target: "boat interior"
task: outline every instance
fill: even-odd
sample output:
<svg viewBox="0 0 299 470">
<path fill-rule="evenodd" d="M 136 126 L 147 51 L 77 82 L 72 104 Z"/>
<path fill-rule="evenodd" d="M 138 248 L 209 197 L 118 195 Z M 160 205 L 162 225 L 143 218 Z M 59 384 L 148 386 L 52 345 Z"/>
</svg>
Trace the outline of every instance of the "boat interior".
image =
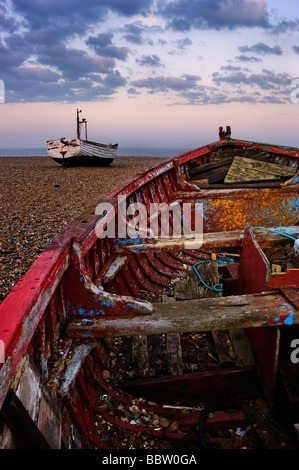
<svg viewBox="0 0 299 470">
<path fill-rule="evenodd" d="M 1 387 L 0 437 L 6 446 L 44 448 L 153 449 L 279 449 L 298 448 L 299 410 L 299 360 L 298 313 L 299 261 L 296 243 L 299 233 L 297 173 L 298 161 L 295 150 L 279 149 L 230 139 L 230 128 L 225 134 L 221 128 L 220 142 L 163 162 L 136 176 L 101 201 L 112 206 L 101 215 L 97 212 L 98 204 L 88 209 L 50 245 L 0 306 L 0 329 L 6 334 L 9 359 L 0 369 Z M 158 217 L 158 231 L 154 237 L 119 238 L 100 237 L 99 230 L 106 231 L 116 213 L 119 196 L 125 196 L 127 206 L 140 201 L 147 208 L 147 222 L 150 226 L 150 203 L 190 204 L 190 224 L 194 227 L 197 203 L 203 216 L 202 237 L 162 237 L 162 211 Z M 169 216 L 171 231 L 176 225 L 172 211 Z M 125 217 L 128 225 L 132 224 L 136 213 Z M 248 168 L 242 159 L 242 174 L 239 158 L 250 160 Z M 16 312 L 13 326 L 10 311 Z M 28 382 L 31 390 L 28 406 Z"/>
</svg>

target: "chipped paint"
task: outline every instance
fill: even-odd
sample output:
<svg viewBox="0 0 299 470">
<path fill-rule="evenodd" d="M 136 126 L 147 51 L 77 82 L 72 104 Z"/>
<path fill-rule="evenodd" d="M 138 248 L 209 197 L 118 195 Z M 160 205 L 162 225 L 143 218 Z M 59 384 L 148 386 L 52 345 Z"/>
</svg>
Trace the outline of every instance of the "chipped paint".
<svg viewBox="0 0 299 470">
<path fill-rule="evenodd" d="M 183 303 L 159 305 L 157 314 L 153 304 L 138 297 L 141 290 L 159 296 L 165 287 L 171 286 L 173 281 L 190 268 L 194 246 L 186 245 L 160 248 L 157 256 L 143 249 L 150 240 L 139 237 L 134 242 L 144 247 L 136 247 L 135 253 L 117 257 L 114 251 L 117 244 L 126 246 L 127 240 L 116 240 L 98 237 L 95 228 L 99 219 L 95 206 L 80 216 L 55 240 L 51 246 L 37 261 L 0 306 L 0 340 L 5 343 L 6 360 L 0 369 L 0 405 L 4 399 L 20 360 L 28 350 L 36 357 L 36 365 L 45 377 L 50 373 L 49 358 L 57 353 L 58 345 L 72 343 L 72 339 L 64 337 L 65 327 L 71 338 L 79 338 L 83 343 L 94 337 L 118 336 L 125 331 L 128 335 L 162 331 L 196 331 L 200 327 L 207 330 L 240 326 L 251 329 L 262 326 L 265 333 L 276 331 L 278 325 L 291 326 L 299 322 L 297 300 L 293 295 L 287 296 L 281 287 L 298 286 L 298 269 L 279 277 L 268 273 L 268 263 L 262 260 L 263 274 L 256 275 L 256 288 L 267 290 L 271 281 L 282 290 L 272 295 L 262 294 L 258 299 L 254 293 L 239 293 L 237 304 L 232 306 L 232 298 L 209 304 L 203 298 L 194 314 L 190 315 L 190 304 L 185 306 L 186 314 L 182 314 Z M 159 163 L 135 176 L 100 201 L 111 205 L 113 216 L 119 195 L 131 202 L 180 203 L 203 203 L 204 233 L 223 235 L 222 243 L 211 236 L 218 247 L 241 247 L 244 240 L 243 234 L 246 224 L 271 227 L 283 226 L 285 230 L 298 222 L 299 203 L 298 196 L 298 174 L 280 188 L 202 190 L 188 180 L 188 169 L 192 160 L 199 162 L 208 161 L 210 152 L 230 148 L 255 148 L 274 153 L 277 161 L 288 158 L 291 166 L 298 167 L 299 150 L 234 140 L 230 138 L 222 140 Z M 66 394 L 65 406 L 75 415 L 86 435 L 96 435 L 88 430 L 90 414 L 84 407 L 85 400 L 92 404 L 95 380 L 86 387 L 88 396 L 80 396 L 80 387 L 76 389 L 75 385 L 85 359 L 89 357 L 89 350 L 82 347 L 85 351 L 63 377 Z M 273 352 L 268 353 L 274 370 L 279 352 L 278 339 Z M 254 254 L 262 258 L 263 254 L 260 246 Z M 207 241 L 209 251 L 216 247 Z M 65 367 L 58 367 L 57 372 L 63 373 Z M 227 235 L 234 231 L 240 231 L 232 237 Z M 60 383 L 55 375 L 54 385 Z M 70 346 L 63 345 L 64 351 Z"/>
</svg>

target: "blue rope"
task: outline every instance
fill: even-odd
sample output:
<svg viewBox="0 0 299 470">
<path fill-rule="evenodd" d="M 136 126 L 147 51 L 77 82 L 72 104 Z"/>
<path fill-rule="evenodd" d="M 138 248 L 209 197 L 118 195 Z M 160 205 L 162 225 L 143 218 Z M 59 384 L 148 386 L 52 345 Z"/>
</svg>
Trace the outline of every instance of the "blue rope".
<svg viewBox="0 0 299 470">
<path fill-rule="evenodd" d="M 270 229 L 262 227 L 254 227 L 254 229 L 260 229 L 271 232 L 275 233 L 275 234 L 284 236 L 290 238 L 295 241 L 296 241 L 296 239 L 288 234 L 287 234 L 280 232 Z"/>
<path fill-rule="evenodd" d="M 223 289 L 223 285 L 221 284 L 216 284 L 212 287 L 208 286 L 203 280 L 199 274 L 196 268 L 196 266 L 203 263 L 208 263 L 212 261 L 210 260 L 201 261 L 193 265 L 193 268 L 199 279 L 205 287 L 213 291 L 217 292 L 221 292 Z M 290 238 L 296 242 L 296 238 L 292 237 L 291 235 L 280 232 L 270 229 L 262 227 L 254 227 L 254 229 L 259 229 L 267 231 Z M 222 258 L 215 261 L 219 264 L 235 263 L 233 262 L 235 262 L 232 258 L 222 257 Z"/>
<path fill-rule="evenodd" d="M 217 292 L 222 292 L 223 290 L 223 285 L 221 284 L 216 284 L 212 287 L 208 286 L 203 280 L 196 268 L 197 265 L 204 263 L 209 263 L 212 261 L 210 260 L 203 260 L 205 261 L 201 261 L 193 265 L 193 269 L 197 275 L 200 281 L 204 286 L 210 290 Z M 234 263 L 235 261 L 233 259 L 225 257 L 223 257 L 215 261 L 219 264 L 223 264 Z"/>
</svg>

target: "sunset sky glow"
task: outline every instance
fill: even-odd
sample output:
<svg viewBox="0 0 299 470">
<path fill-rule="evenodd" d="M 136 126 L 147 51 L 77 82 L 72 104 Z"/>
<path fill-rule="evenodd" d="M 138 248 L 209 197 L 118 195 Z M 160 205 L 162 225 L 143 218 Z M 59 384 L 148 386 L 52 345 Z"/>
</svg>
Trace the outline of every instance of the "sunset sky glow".
<svg viewBox="0 0 299 470">
<path fill-rule="evenodd" d="M 299 75 L 299 10 L 295 0 L 137 0 L 5 0 L 0 3 L 0 78 L 5 87 L 4 99 L 0 105 L 0 147 L 41 147 L 46 145 L 46 140 L 62 137 L 75 137 L 76 107 L 83 110 L 82 116 L 88 118 L 89 139 L 105 143 L 117 142 L 124 147 L 177 147 L 191 149 L 218 139 L 218 126 L 232 126 L 232 137 L 299 147 L 299 103 L 291 101 L 292 83 Z"/>
</svg>

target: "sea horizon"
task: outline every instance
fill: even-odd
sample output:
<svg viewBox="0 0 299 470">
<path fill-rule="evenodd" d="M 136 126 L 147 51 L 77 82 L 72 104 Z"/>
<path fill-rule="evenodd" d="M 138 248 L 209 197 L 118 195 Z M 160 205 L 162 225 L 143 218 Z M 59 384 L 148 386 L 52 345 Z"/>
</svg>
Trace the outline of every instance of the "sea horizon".
<svg viewBox="0 0 299 470">
<path fill-rule="evenodd" d="M 190 150 L 186 148 L 158 148 L 154 147 L 150 148 L 142 147 L 119 147 L 116 156 L 145 157 L 170 157 L 175 156 Z M 39 157 L 48 156 L 46 148 L 42 147 L 29 147 L 27 148 L 0 148 L 0 157 Z"/>
</svg>

